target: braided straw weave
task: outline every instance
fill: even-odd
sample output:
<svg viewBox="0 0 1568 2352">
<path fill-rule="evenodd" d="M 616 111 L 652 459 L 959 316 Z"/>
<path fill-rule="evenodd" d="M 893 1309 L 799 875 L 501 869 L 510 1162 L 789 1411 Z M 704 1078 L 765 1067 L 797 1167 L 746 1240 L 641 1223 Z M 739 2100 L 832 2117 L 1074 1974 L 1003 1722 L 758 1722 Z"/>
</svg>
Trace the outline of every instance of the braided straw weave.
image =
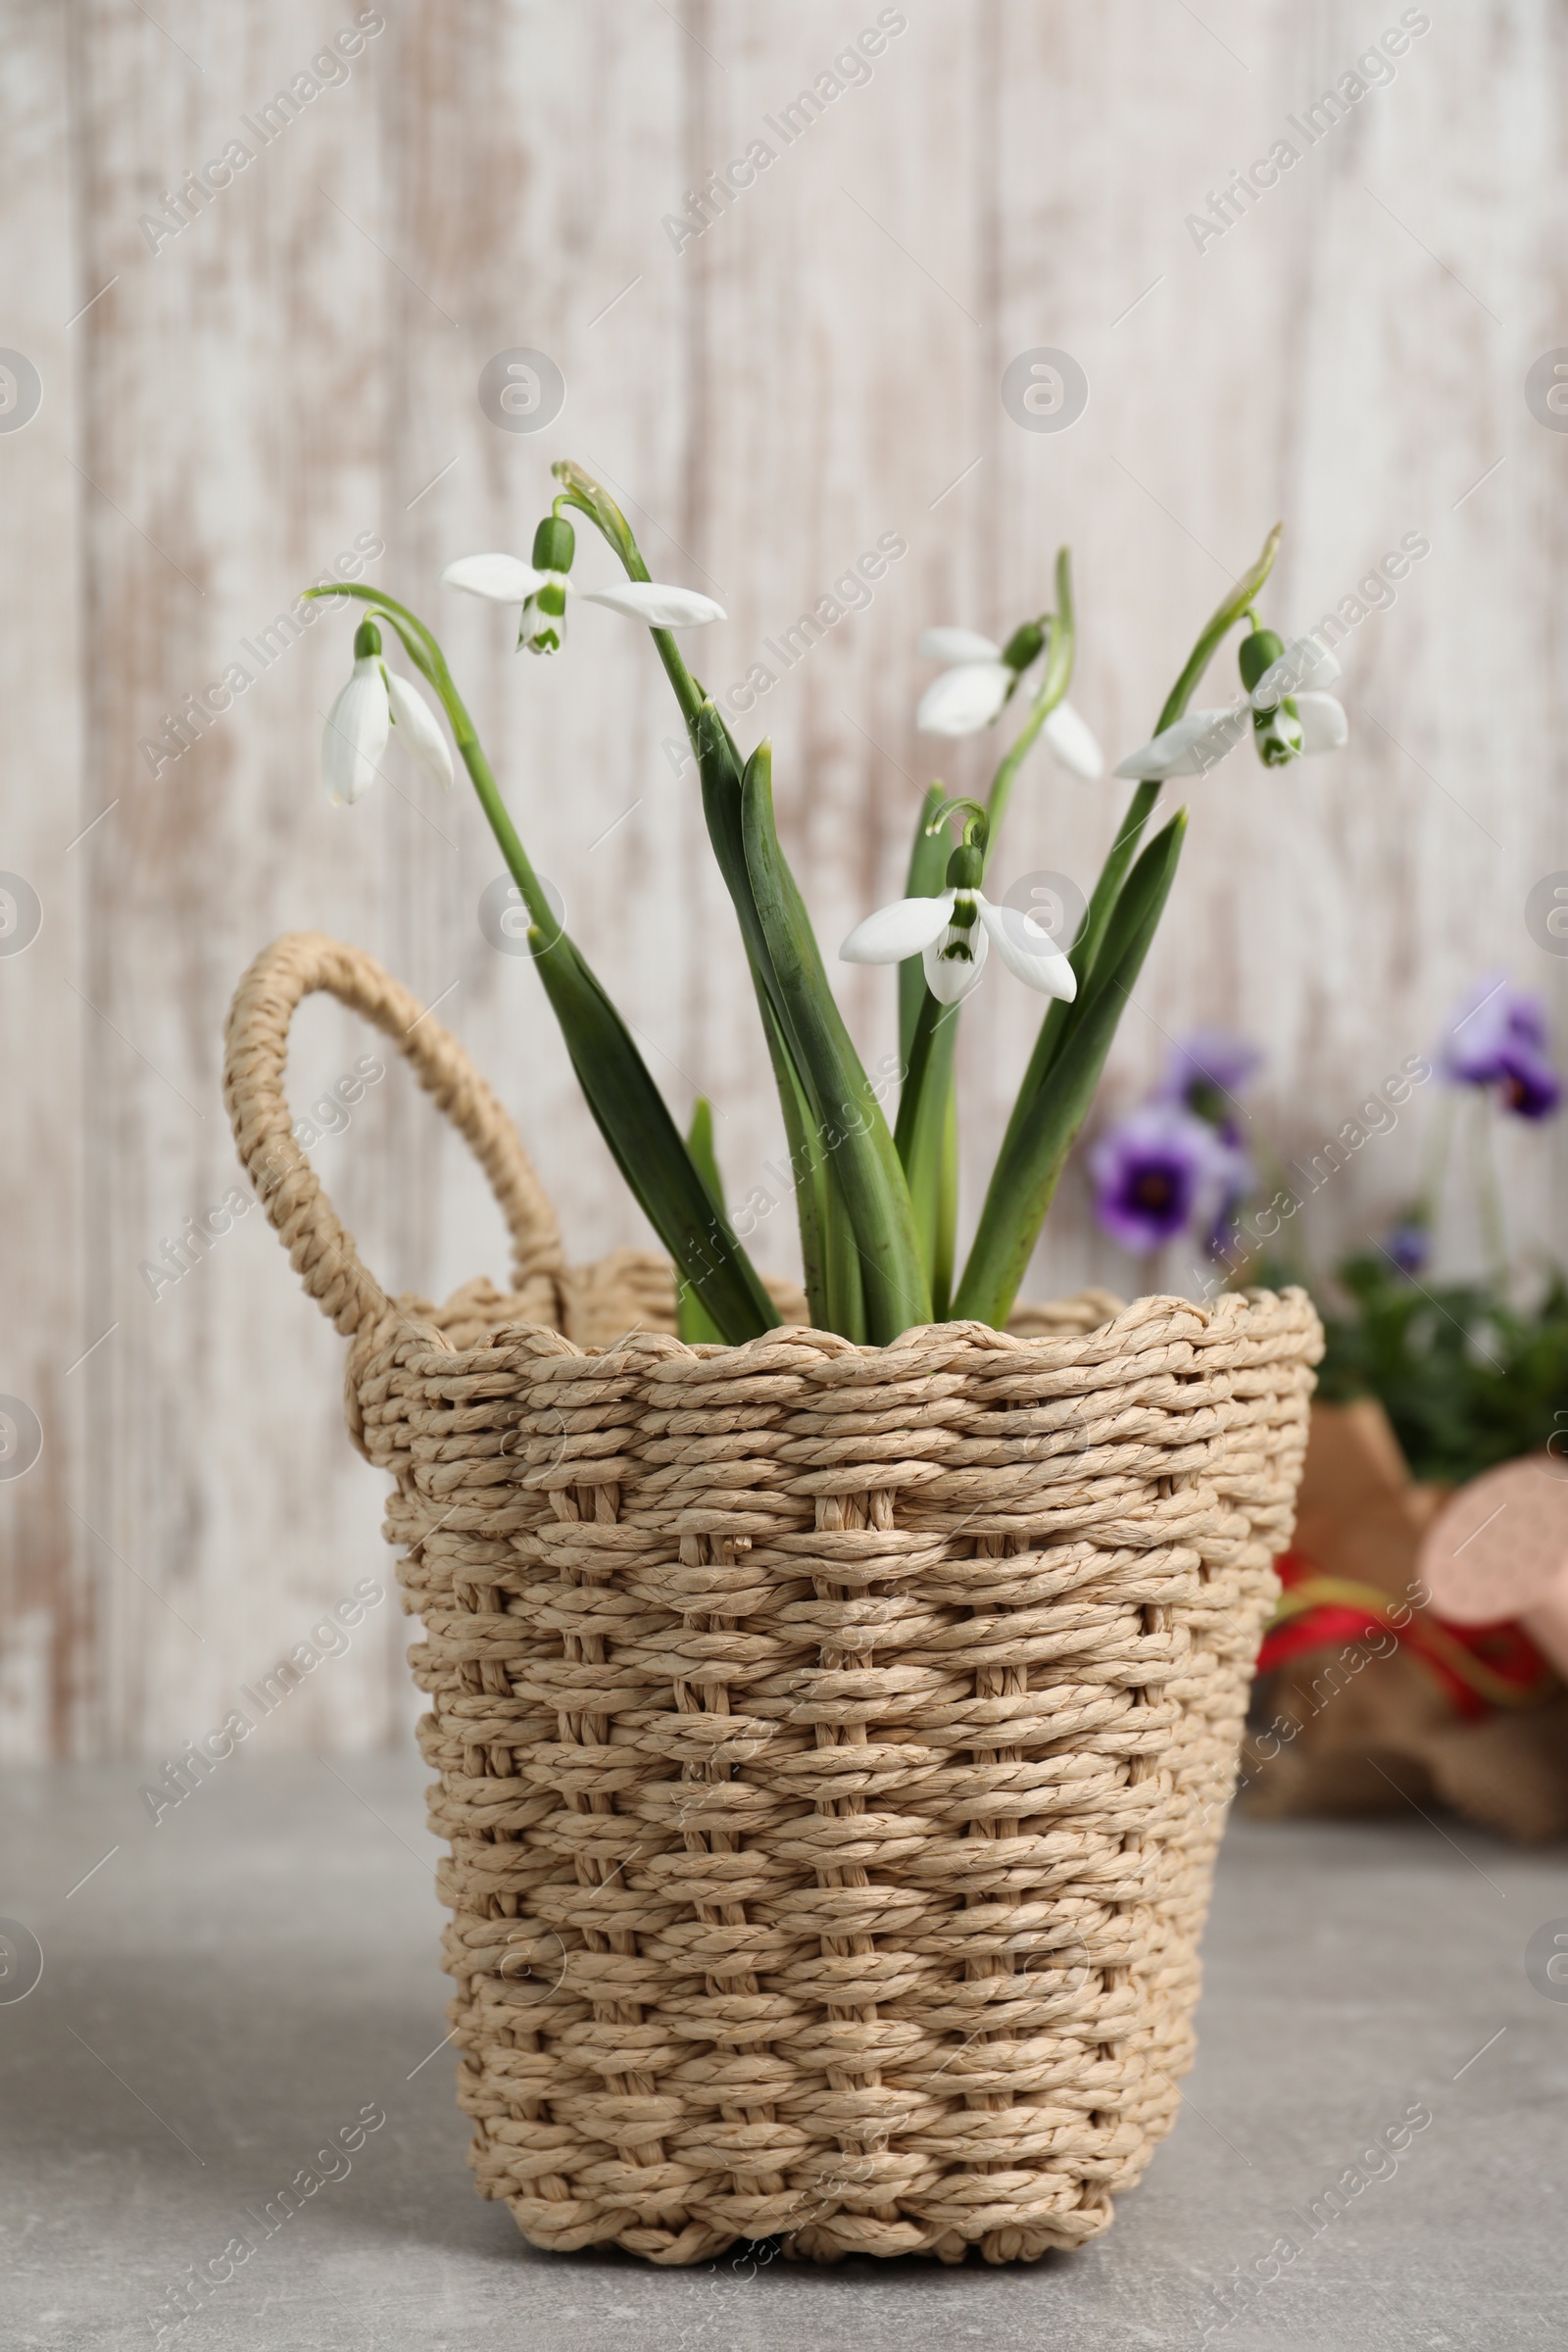
<svg viewBox="0 0 1568 2352">
<path fill-rule="evenodd" d="M 460 2083 L 481 2193 L 505 2199 L 534 2244 L 564 2250 L 611 2241 L 665 2264 L 704 2260 L 737 2239 L 783 2233 L 795 2252 L 1027 2259 L 1098 2234 L 1172 2122 L 1192 2048 L 1200 1936 L 1253 1658 L 1290 1529 L 1320 1328 L 1304 1294 L 1082 1300 L 1021 1314 L 1011 1335 L 970 1323 L 918 1328 L 883 1349 L 797 1326 L 738 1348 L 688 1347 L 673 1336 L 669 1269 L 629 1251 L 581 1276 L 564 1270 L 556 1223 L 508 1118 L 454 1040 L 367 956 L 317 935 L 292 935 L 256 959 L 231 1009 L 225 1087 L 240 1152 L 308 1289 L 353 1343 L 347 1392 L 355 1442 L 395 1480 L 388 1517 L 407 1606 L 426 1627 L 410 1657 L 433 1708 L 420 1724 L 439 1834 Z M 318 988 L 357 1007 L 394 1040 L 484 1163 L 515 1241 L 514 1294 L 471 1283 L 443 1307 L 386 1297 L 365 1269 L 293 1139 L 281 1081 L 292 1010 Z"/>
</svg>

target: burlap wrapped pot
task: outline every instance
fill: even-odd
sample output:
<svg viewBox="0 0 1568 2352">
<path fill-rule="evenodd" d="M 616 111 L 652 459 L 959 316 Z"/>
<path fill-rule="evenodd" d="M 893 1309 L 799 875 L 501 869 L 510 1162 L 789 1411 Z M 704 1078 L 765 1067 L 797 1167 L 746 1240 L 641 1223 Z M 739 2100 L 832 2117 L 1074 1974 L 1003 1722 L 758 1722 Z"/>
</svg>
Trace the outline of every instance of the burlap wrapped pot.
<svg viewBox="0 0 1568 2352">
<path fill-rule="evenodd" d="M 782 2234 L 793 2252 L 1027 2259 L 1099 2233 L 1172 2122 L 1192 2050 L 1199 1944 L 1252 1663 L 1291 1525 L 1320 1329 L 1304 1294 L 1081 1300 L 1021 1314 L 1008 1334 L 970 1323 L 918 1328 L 879 1349 L 796 1324 L 742 1347 L 688 1347 L 675 1338 L 669 1268 L 631 1251 L 576 1275 L 512 1123 L 455 1040 L 367 955 L 309 933 L 266 950 L 242 981 L 229 1019 L 225 1088 L 240 1152 L 308 1290 L 347 1338 L 350 1433 L 393 1484 L 387 1521 L 407 1608 L 425 1622 L 410 1659 L 432 1707 L 420 1724 L 443 1864 L 460 2099 L 474 2121 L 473 2169 L 537 2246 L 566 2250 L 612 2241 L 663 2264 L 701 2261 L 737 2239 Z M 363 1265 L 293 1136 L 283 1086 L 288 1022 L 303 996 L 324 988 L 383 1030 L 476 1151 L 515 1242 L 512 1294 L 473 1282 L 442 1306 L 386 1295 Z"/>
</svg>

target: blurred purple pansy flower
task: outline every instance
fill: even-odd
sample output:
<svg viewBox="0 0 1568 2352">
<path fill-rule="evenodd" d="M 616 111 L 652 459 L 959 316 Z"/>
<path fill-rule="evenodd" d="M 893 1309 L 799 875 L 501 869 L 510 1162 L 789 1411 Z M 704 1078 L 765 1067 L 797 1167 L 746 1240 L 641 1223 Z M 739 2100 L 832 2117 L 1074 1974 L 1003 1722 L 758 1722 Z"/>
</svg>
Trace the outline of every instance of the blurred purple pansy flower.
<svg viewBox="0 0 1568 2352">
<path fill-rule="evenodd" d="M 1439 1049 L 1440 1067 L 1447 1083 L 1495 1090 L 1504 1107 L 1522 1117 L 1541 1120 L 1555 1111 L 1561 1100 L 1561 1082 L 1546 1056 L 1546 1033 L 1544 1006 L 1538 997 L 1514 987 L 1505 974 L 1493 972 L 1483 976 L 1456 1010 Z"/>
<path fill-rule="evenodd" d="M 1401 1274 L 1411 1279 L 1421 1273 L 1429 1262 L 1431 1251 L 1431 1237 L 1427 1225 L 1416 1215 L 1406 1215 L 1392 1228 L 1382 1246 L 1386 1254 Z"/>
<path fill-rule="evenodd" d="M 1172 1046 L 1157 1098 L 1181 1102 L 1209 1119 L 1233 1142 L 1239 1139 L 1231 1109 L 1235 1099 L 1258 1069 L 1264 1057 L 1262 1050 L 1249 1040 L 1217 1027 L 1205 1027 L 1196 1030 Z"/>
<path fill-rule="evenodd" d="M 1087 1156 L 1101 1227 L 1130 1250 L 1152 1251 L 1194 1225 L 1212 1235 L 1229 1200 L 1242 1197 L 1251 1184 L 1251 1169 L 1241 1152 L 1180 1100 L 1154 1098 L 1127 1114 L 1100 1138 Z"/>
</svg>

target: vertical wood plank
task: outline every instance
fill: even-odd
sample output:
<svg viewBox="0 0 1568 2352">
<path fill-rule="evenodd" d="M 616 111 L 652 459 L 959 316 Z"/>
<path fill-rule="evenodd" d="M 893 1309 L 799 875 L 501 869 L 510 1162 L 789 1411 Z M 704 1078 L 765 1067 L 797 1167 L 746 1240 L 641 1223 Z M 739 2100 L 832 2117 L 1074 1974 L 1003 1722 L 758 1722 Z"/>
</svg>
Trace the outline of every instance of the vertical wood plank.
<svg viewBox="0 0 1568 2352">
<path fill-rule="evenodd" d="M 94 1337 L 81 1285 L 82 1010 L 81 828 L 95 811 L 79 760 L 79 479 L 74 467 L 79 326 L 68 323 L 94 288 L 82 288 L 72 244 L 69 165 L 62 133 L 68 107 L 68 48 L 60 12 L 35 3 L 13 11 L 0 63 L 0 111 L 7 162 L 8 298 L 0 341 L 34 370 L 41 399 L 32 416 L 25 368 L 8 367 L 0 435 L 0 492 L 6 505 L 10 595 L 0 642 L 0 688 L 8 728 L 0 858 L 0 1050 L 8 1145 L 0 1165 L 0 1756 L 78 1752 L 90 1738 L 96 1696 L 92 1622 L 112 1563 L 92 1552 L 81 1525 L 82 1353 Z"/>
</svg>

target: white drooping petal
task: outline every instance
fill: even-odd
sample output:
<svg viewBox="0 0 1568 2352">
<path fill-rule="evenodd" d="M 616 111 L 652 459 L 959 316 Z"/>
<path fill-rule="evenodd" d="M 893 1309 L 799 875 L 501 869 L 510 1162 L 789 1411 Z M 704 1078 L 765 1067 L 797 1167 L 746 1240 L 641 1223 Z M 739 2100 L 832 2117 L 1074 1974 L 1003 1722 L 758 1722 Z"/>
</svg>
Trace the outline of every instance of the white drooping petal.
<svg viewBox="0 0 1568 2352">
<path fill-rule="evenodd" d="M 1301 749 L 1303 756 L 1342 750 L 1348 740 L 1348 716 L 1341 703 L 1331 695 L 1304 691 L 1294 698 L 1301 728 Z"/>
<path fill-rule="evenodd" d="M 1061 702 L 1046 718 L 1042 731 L 1056 760 L 1071 773 L 1087 781 L 1097 780 L 1103 773 L 1103 760 L 1100 745 L 1087 723 L 1069 703 Z"/>
<path fill-rule="evenodd" d="M 996 906 L 977 892 L 976 903 L 980 920 L 1009 973 L 1040 993 L 1071 1003 L 1076 996 L 1077 982 L 1069 960 L 1026 914 L 1011 906 Z"/>
<path fill-rule="evenodd" d="M 950 1005 L 961 1002 L 980 981 L 989 944 L 987 930 L 979 921 L 966 929 L 951 928 L 945 924 L 942 933 L 923 950 L 922 961 L 928 988 L 938 1002 Z M 965 956 L 943 957 L 941 950 L 952 943 L 960 943 L 970 951 Z"/>
<path fill-rule="evenodd" d="M 1319 646 L 1314 637 L 1306 636 L 1292 641 L 1281 656 L 1260 678 L 1250 697 L 1253 707 L 1263 711 L 1272 709 L 1280 700 L 1300 691 L 1316 691 L 1331 685 L 1341 675 L 1341 666 L 1333 653 Z"/>
<path fill-rule="evenodd" d="M 1002 708 L 1015 673 L 1001 660 L 967 662 L 949 669 L 928 688 L 917 709 L 916 725 L 919 730 L 949 737 L 960 737 L 982 729 Z"/>
<path fill-rule="evenodd" d="M 900 961 L 921 951 L 946 932 L 956 893 L 951 888 L 934 897 L 906 898 L 874 912 L 854 929 L 840 948 L 841 960 L 878 964 Z"/>
<path fill-rule="evenodd" d="M 1203 774 L 1229 753 L 1251 725 L 1251 705 L 1244 701 L 1225 710 L 1190 711 L 1116 765 L 1115 773 L 1118 778 L 1155 781 L 1182 774 Z"/>
<path fill-rule="evenodd" d="M 605 590 L 573 590 L 584 602 L 595 603 L 651 627 L 679 628 L 725 619 L 725 610 L 712 599 L 683 588 L 658 583 L 630 582 Z"/>
<path fill-rule="evenodd" d="M 917 640 L 916 651 L 920 657 L 950 664 L 993 662 L 1000 659 L 1001 647 L 979 633 L 956 627 L 940 626 L 924 631 Z"/>
<path fill-rule="evenodd" d="M 322 742 L 322 771 L 333 805 L 355 804 L 373 784 L 386 744 L 391 719 L 380 657 L 366 656 L 356 661 L 351 678 L 334 701 L 325 723 Z"/>
<path fill-rule="evenodd" d="M 519 605 L 543 583 L 548 575 L 509 554 L 491 553 L 461 559 L 448 565 L 441 576 L 443 583 L 495 602 Z"/>
<path fill-rule="evenodd" d="M 385 672 L 385 684 L 392 717 L 399 729 L 401 743 L 422 769 L 447 789 L 453 785 L 454 773 L 450 748 L 429 704 L 416 686 L 393 671 Z"/>
<path fill-rule="evenodd" d="M 1319 647 L 1313 638 L 1295 641 L 1302 650 L 1301 691 L 1320 691 L 1332 685 L 1342 674 L 1342 666 L 1331 650 Z M 1294 653 L 1296 646 L 1287 650 Z"/>
</svg>

